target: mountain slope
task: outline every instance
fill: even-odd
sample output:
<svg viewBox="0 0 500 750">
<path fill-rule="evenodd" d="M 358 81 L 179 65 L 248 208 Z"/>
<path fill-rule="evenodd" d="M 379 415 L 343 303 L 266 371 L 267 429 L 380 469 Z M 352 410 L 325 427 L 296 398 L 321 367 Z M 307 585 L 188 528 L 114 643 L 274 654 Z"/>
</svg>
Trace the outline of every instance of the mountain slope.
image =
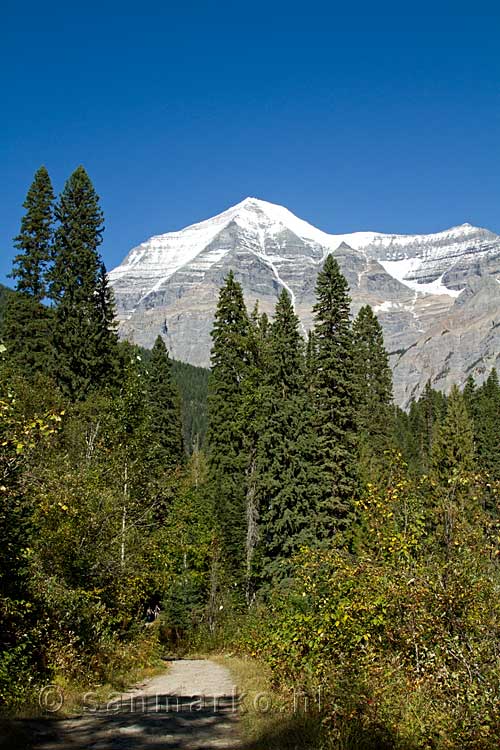
<svg viewBox="0 0 500 750">
<path fill-rule="evenodd" d="M 173 356 L 199 366 L 209 362 L 211 324 L 219 289 L 230 267 L 243 287 L 249 306 L 258 298 L 261 310 L 271 313 L 281 288 L 288 289 L 305 332 L 312 324 L 315 278 L 327 253 L 334 252 L 350 284 L 354 313 L 361 304 L 371 303 L 381 320 L 394 369 L 396 399 L 403 405 L 420 392 L 428 377 L 436 380 L 436 386 L 448 389 L 453 379 L 461 382 L 471 370 L 481 379 L 495 362 L 494 349 L 500 351 L 497 340 L 489 334 L 500 314 L 495 285 L 483 287 L 477 281 L 500 278 L 500 238 L 492 232 L 466 224 L 430 235 L 395 235 L 372 232 L 328 234 L 297 217 L 285 208 L 250 197 L 219 215 L 176 232 L 155 236 L 130 251 L 121 265 L 109 273 L 115 291 L 122 335 L 144 346 L 151 346 L 159 332 L 164 336 Z M 460 356 L 451 355 L 441 339 L 436 347 L 433 340 L 444 330 L 458 332 L 449 339 Z M 464 289 L 477 300 L 464 322 L 460 293 Z M 473 341 L 466 333 L 475 330 Z"/>
</svg>

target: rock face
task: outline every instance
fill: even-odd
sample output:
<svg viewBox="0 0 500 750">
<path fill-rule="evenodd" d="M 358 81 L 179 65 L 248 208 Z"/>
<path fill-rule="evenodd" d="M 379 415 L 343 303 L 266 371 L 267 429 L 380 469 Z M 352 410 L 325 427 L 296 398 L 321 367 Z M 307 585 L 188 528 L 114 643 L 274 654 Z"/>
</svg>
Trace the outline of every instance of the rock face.
<svg viewBox="0 0 500 750">
<path fill-rule="evenodd" d="M 466 224 L 438 233 L 427 235 L 393 235 L 370 232 L 335 235 L 325 233 L 292 214 L 285 208 L 250 197 L 217 216 L 179 231 L 155 236 L 130 251 L 122 264 L 109 273 L 115 293 L 121 336 L 149 348 L 159 333 L 163 336 L 173 357 L 198 365 L 209 366 L 212 321 L 220 287 L 230 268 L 241 283 L 249 307 L 258 299 L 260 310 L 271 314 L 280 290 L 288 289 L 305 333 L 311 326 L 316 277 L 327 254 L 333 252 L 350 285 L 354 315 L 362 304 L 371 304 L 383 325 L 386 345 L 393 365 L 395 399 L 403 407 L 420 394 L 429 377 L 437 389 L 448 390 L 454 382 L 462 384 L 470 373 L 481 383 L 500 358 L 500 237 L 492 232 Z"/>
</svg>

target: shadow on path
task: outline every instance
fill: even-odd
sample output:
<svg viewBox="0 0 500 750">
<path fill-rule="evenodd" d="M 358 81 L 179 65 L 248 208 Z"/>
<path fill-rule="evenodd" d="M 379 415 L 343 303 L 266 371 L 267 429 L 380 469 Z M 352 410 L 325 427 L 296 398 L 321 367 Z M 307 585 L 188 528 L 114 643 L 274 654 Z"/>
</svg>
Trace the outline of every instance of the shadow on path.
<svg viewBox="0 0 500 750">
<path fill-rule="evenodd" d="M 229 749 L 241 747 L 238 735 L 238 700 L 233 696 L 193 696 L 165 694 L 161 695 L 139 695 L 123 696 L 105 707 L 90 710 L 73 718 L 59 718 L 49 717 L 38 720 L 21 720 L 16 723 L 22 734 L 30 737 L 30 746 L 36 750 L 134 750 L 145 748 L 156 748 L 192 750 L 203 750 L 211 748 Z"/>
</svg>

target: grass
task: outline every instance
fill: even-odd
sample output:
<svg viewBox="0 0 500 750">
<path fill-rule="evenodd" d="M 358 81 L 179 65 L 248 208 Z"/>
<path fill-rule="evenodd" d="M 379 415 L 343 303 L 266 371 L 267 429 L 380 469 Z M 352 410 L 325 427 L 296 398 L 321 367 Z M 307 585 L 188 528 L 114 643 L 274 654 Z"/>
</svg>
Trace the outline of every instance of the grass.
<svg viewBox="0 0 500 750">
<path fill-rule="evenodd" d="M 147 666 L 136 666 L 123 673 L 121 671 L 111 677 L 109 681 L 92 685 L 84 684 L 65 680 L 61 678 L 56 678 L 54 683 L 60 686 L 64 695 L 64 704 L 58 713 L 58 717 L 67 717 L 81 713 L 86 700 L 84 696 L 88 696 L 87 703 L 104 705 L 117 696 L 117 693 L 122 693 L 132 686 L 151 678 L 165 671 L 168 667 L 167 663 L 159 659 Z"/>
<path fill-rule="evenodd" d="M 229 669 L 241 698 L 240 714 L 241 718 L 241 730 L 244 750 L 321 750 L 321 725 L 319 717 L 311 710 L 305 712 L 303 703 L 293 696 L 293 692 L 286 694 L 275 690 L 272 685 L 270 673 L 266 666 L 254 659 L 227 655 L 209 656 L 212 660 Z"/>
</svg>

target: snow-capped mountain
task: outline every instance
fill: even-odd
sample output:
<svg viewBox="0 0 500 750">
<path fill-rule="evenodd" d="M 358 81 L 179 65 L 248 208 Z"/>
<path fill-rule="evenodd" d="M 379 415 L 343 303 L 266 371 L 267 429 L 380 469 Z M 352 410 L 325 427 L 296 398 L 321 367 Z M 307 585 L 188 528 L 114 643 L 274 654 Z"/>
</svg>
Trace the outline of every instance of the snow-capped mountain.
<svg viewBox="0 0 500 750">
<path fill-rule="evenodd" d="M 462 329 L 463 310 L 480 297 L 482 302 L 465 328 L 488 327 L 482 317 L 500 316 L 500 285 L 491 279 L 500 279 L 500 237 L 488 230 L 464 224 L 439 233 L 424 235 L 397 235 L 374 232 L 358 232 L 340 235 L 327 233 L 300 219 L 284 207 L 250 197 L 218 215 L 178 231 L 152 237 L 131 251 L 120 265 L 109 273 L 114 288 L 122 336 L 149 347 L 160 332 L 165 337 L 173 356 L 196 364 L 209 365 L 210 331 L 219 288 L 229 269 L 233 269 L 244 290 L 249 306 L 258 298 L 261 310 L 271 313 L 281 288 L 288 289 L 305 332 L 310 325 L 316 275 L 328 253 L 334 252 L 350 284 L 354 313 L 362 303 L 371 303 L 381 319 L 394 366 L 395 394 L 398 402 L 406 404 L 412 395 L 417 395 L 430 376 L 438 387 L 446 388 L 467 376 L 471 356 L 476 360 L 472 368 L 479 379 L 492 368 L 500 348 L 489 339 L 471 342 Z M 449 348 L 442 337 L 435 353 L 428 355 L 437 330 L 443 331 L 446 320 Z"/>
</svg>

